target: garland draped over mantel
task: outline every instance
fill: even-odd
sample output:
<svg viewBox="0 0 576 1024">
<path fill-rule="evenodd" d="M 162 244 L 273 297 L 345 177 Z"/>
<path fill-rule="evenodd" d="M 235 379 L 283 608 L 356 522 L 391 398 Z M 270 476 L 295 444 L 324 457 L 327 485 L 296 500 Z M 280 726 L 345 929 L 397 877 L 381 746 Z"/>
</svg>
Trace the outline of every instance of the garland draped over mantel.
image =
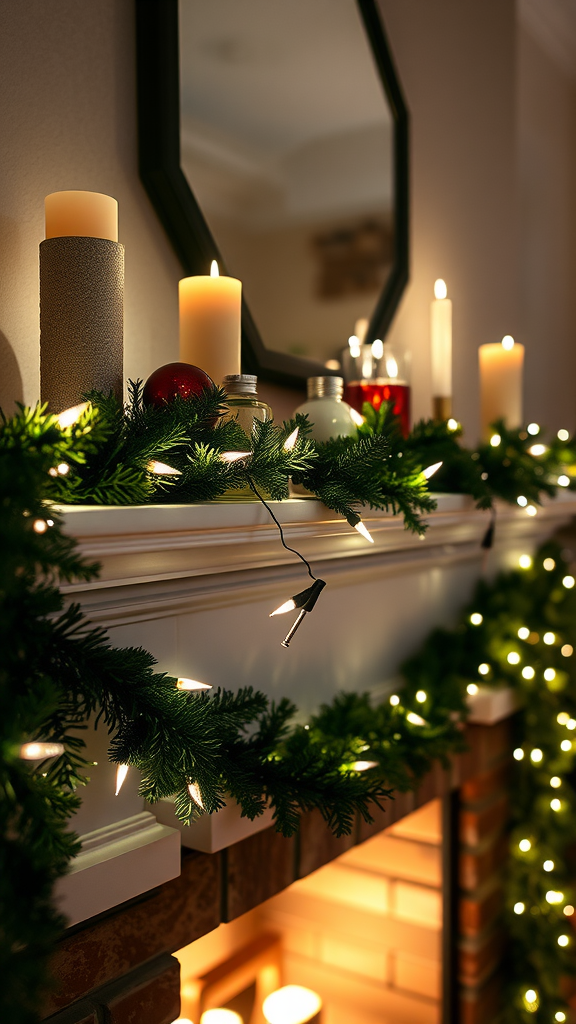
<svg viewBox="0 0 576 1024">
<path fill-rule="evenodd" d="M 572 659 L 565 649 L 576 644 L 574 591 L 560 551 L 550 549 L 529 568 L 501 576 L 493 585 L 480 584 L 473 611 L 452 634 L 436 631 L 422 653 L 406 665 L 404 688 L 375 708 L 368 694 L 341 694 L 303 725 L 288 699 L 276 704 L 250 688 L 208 694 L 182 691 L 174 678 L 154 671 L 154 659 L 142 649 L 113 649 L 102 630 L 90 628 L 77 604 L 64 607 L 58 582 L 96 577 L 98 567 L 80 558 L 74 541 L 64 534 L 55 503 L 129 503 L 207 500 L 250 480 L 272 498 L 286 497 L 288 476 L 304 485 L 355 526 L 364 504 L 402 514 L 408 527 L 422 532 L 421 514 L 434 506 L 422 469 L 442 460 L 443 488 L 472 493 L 480 507 L 491 507 L 493 497 L 537 503 L 542 493 L 552 494 L 576 457 L 573 443 L 551 444 L 535 454 L 529 434 L 494 427 L 498 439 L 468 454 L 447 424 L 423 423 L 405 440 L 389 411 L 365 410 L 366 420 L 357 437 L 317 444 L 309 438 L 306 419 L 260 426 L 251 439 L 217 417 L 225 397 L 218 391 L 156 411 L 143 407 L 139 385 L 133 385 L 128 408 L 98 394 L 72 421 L 47 415 L 43 409 L 24 409 L 0 423 L 0 636 L 3 651 L 0 679 L 0 1018 L 19 1024 L 36 1022 L 41 993 L 48 983 L 47 958 L 64 925 L 52 903 L 52 887 L 78 849 L 77 838 L 66 829 L 90 770 L 81 734 L 93 712 L 111 735 L 110 760 L 140 770 L 140 793 L 150 801 L 174 794 L 177 815 L 184 821 L 221 807 L 226 793 L 233 795 L 250 818 L 271 805 L 277 829 L 293 835 L 301 812 L 317 807 L 337 836 L 350 831 L 356 813 L 366 818 L 392 791 L 412 789 L 434 761 L 462 749 L 468 688 L 505 681 L 518 688 L 524 702 L 518 739 L 520 781 L 508 892 L 515 943 L 512 963 L 514 1020 L 548 1020 L 564 1011 L 558 992 L 563 914 L 569 891 L 564 878 L 564 847 L 573 836 L 570 730 L 576 725 Z M 51 758 L 34 757 L 34 743 L 53 743 Z M 551 777 L 560 779 L 556 808 L 547 800 Z M 251 453 L 237 463 L 221 460 L 226 450 Z M 543 876 L 540 859 L 554 860 L 553 876 Z M 297 426 L 300 431 L 293 449 L 285 444 Z"/>
</svg>

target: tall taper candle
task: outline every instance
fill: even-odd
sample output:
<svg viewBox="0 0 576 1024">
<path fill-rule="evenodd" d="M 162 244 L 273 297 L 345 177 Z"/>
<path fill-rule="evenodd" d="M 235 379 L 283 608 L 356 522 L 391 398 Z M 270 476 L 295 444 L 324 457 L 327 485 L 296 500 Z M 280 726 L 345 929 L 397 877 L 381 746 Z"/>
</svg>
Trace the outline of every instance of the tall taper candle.
<svg viewBox="0 0 576 1024">
<path fill-rule="evenodd" d="M 206 372 L 216 384 L 221 385 L 224 376 L 241 374 L 241 282 L 234 278 L 219 275 L 217 263 L 212 261 L 211 276 L 195 276 L 182 279 L 179 284 L 180 342 L 180 360 L 198 366 Z"/>
<path fill-rule="evenodd" d="M 439 278 L 434 285 L 434 292 L 435 298 L 431 304 L 431 349 L 433 409 L 434 419 L 443 420 L 451 417 L 452 377 L 452 302 L 447 297 L 447 288 L 445 282 Z"/>
<path fill-rule="evenodd" d="M 504 337 L 501 343 L 483 344 L 479 349 L 481 424 L 481 434 L 484 439 L 488 439 L 491 433 L 490 424 L 499 419 L 504 419 L 508 427 L 513 428 L 521 425 L 523 418 L 522 395 L 524 346 L 516 343 L 510 335 Z"/>
<path fill-rule="evenodd" d="M 48 195 L 45 200 L 46 238 L 40 245 L 40 360 L 41 398 L 48 403 L 51 411 L 57 412 L 78 404 L 87 391 L 112 392 L 121 401 L 123 392 L 123 316 L 124 248 L 117 240 L 118 204 L 114 198 L 99 193 L 69 191 Z"/>
</svg>

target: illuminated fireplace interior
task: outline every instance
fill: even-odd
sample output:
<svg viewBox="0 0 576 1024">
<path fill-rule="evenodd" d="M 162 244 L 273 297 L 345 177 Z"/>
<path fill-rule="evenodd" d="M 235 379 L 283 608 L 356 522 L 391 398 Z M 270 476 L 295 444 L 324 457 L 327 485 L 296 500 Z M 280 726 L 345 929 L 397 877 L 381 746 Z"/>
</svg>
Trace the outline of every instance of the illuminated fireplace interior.
<svg viewBox="0 0 576 1024">
<path fill-rule="evenodd" d="M 182 1018 L 198 1024 L 293 1024 L 303 1021 L 320 1021 L 324 1024 L 436 1024 L 441 1015 L 442 964 L 442 826 L 441 801 L 434 800 L 374 837 L 347 852 L 243 916 L 217 929 L 178 951 L 182 980 Z M 263 1000 L 281 986 L 303 986 L 320 996 L 321 1010 L 312 1001 L 308 1009 L 292 1008 L 292 990 L 262 1008 Z M 208 1012 L 219 1008 L 227 1010 L 227 1014 Z"/>
</svg>

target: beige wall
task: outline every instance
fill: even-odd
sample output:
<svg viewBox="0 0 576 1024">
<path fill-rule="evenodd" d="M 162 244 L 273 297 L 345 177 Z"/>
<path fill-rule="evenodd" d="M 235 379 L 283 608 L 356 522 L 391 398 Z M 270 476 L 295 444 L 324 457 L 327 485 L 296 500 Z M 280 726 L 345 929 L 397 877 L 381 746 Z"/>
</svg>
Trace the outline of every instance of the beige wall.
<svg viewBox="0 0 576 1024">
<path fill-rule="evenodd" d="M 6 410 L 17 397 L 33 403 L 39 392 L 38 245 L 44 236 L 43 197 L 58 189 L 86 189 L 113 194 L 120 202 L 120 239 L 126 246 L 125 337 L 125 375 L 147 376 L 155 366 L 177 356 L 177 284 L 180 270 L 138 178 L 136 144 L 135 57 L 134 3 L 130 0 L 50 0 L 2 0 L 0 12 L 0 403 Z"/>
<path fill-rule="evenodd" d="M 572 299 L 574 146 L 571 140 L 574 111 L 573 88 L 529 39 L 520 36 L 520 153 L 526 169 L 521 176 L 521 256 L 518 260 L 516 221 L 516 41 L 514 0 L 380 0 L 412 118 L 412 278 L 391 332 L 393 340 L 413 350 L 414 414 L 429 414 L 429 306 L 434 278 L 445 276 L 454 302 L 455 413 L 474 436 L 478 421 L 476 347 L 510 332 L 527 344 L 526 414 L 555 426 L 574 425 L 574 307 Z M 38 244 L 43 236 L 43 196 L 60 188 L 85 188 L 108 192 L 120 200 L 120 237 L 126 245 L 125 375 L 145 377 L 155 366 L 177 356 L 177 281 L 181 271 L 137 177 L 133 0 L 4 0 L 0 10 L 0 404 L 8 409 L 15 397 L 34 402 L 38 392 Z M 282 413 L 291 411 L 292 395 L 286 395 Z"/>
</svg>

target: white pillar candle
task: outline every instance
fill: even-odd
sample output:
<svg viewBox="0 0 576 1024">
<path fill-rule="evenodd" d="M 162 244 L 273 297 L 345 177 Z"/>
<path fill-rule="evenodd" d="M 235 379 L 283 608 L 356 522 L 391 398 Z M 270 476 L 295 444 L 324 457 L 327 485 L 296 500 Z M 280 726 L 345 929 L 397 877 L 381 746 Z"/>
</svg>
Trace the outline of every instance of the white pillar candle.
<svg viewBox="0 0 576 1024">
<path fill-rule="evenodd" d="M 219 386 L 225 375 L 241 373 L 241 282 L 233 277 L 219 276 L 217 264 L 213 261 L 210 276 L 193 276 L 179 281 L 180 343 L 180 360 L 201 367 Z"/>
<path fill-rule="evenodd" d="M 435 282 L 434 289 L 435 298 L 431 304 L 431 351 L 432 373 L 432 397 L 450 398 L 452 394 L 452 302 L 447 297 L 447 290 L 445 282 L 440 279 Z"/>
<path fill-rule="evenodd" d="M 52 193 L 45 198 L 46 239 L 64 236 L 79 236 L 109 239 L 118 243 L 118 201 L 104 194 L 92 192 L 71 190 Z"/>
<path fill-rule="evenodd" d="M 523 418 L 522 397 L 524 346 L 515 342 L 511 336 L 505 336 L 501 343 L 483 344 L 479 349 L 481 426 L 482 437 L 487 440 L 491 434 L 490 423 L 503 418 L 509 428 L 521 426 Z"/>
</svg>

